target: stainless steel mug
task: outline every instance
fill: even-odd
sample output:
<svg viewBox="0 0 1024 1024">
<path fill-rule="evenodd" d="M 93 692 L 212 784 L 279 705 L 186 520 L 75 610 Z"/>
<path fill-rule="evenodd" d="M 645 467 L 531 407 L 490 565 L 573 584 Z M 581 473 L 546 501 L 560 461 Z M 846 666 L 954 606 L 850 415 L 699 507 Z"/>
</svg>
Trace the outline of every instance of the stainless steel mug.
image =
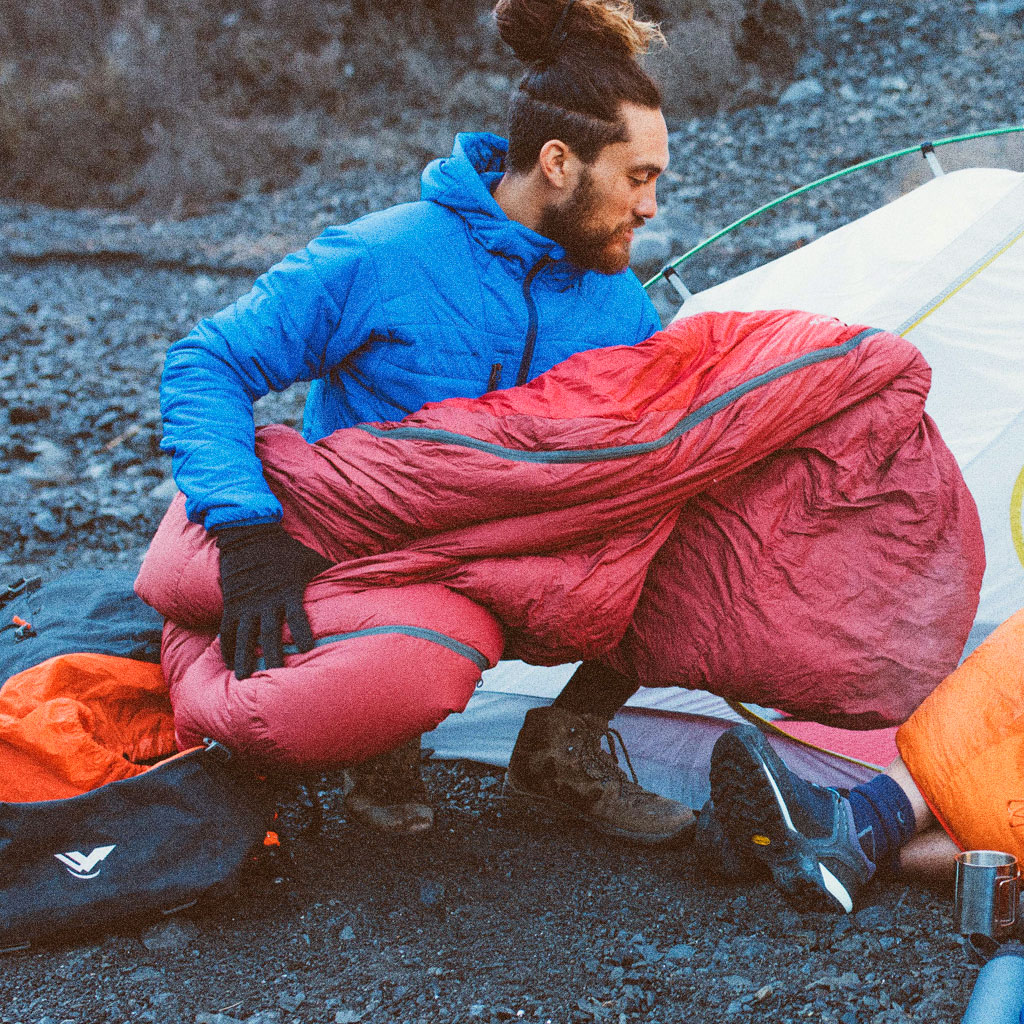
<svg viewBox="0 0 1024 1024">
<path fill-rule="evenodd" d="M 954 920 L 959 934 L 987 937 L 997 943 L 1005 941 L 1013 934 L 1017 920 L 1021 876 L 1016 857 L 1009 853 L 987 850 L 971 850 L 957 854 Z"/>
</svg>

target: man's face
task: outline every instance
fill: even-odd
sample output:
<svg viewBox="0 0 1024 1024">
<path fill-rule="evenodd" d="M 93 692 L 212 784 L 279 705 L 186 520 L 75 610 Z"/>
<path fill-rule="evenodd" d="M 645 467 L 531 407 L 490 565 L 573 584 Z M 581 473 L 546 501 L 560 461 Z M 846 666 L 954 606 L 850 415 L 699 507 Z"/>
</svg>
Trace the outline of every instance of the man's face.
<svg viewBox="0 0 1024 1024">
<path fill-rule="evenodd" d="M 629 135 L 625 141 L 605 146 L 590 165 L 578 161 L 575 183 L 567 198 L 544 209 L 539 229 L 541 233 L 562 245 L 571 261 L 581 269 L 613 274 L 628 268 L 633 232 L 657 213 L 655 182 L 668 164 L 667 130 L 662 112 L 623 103 L 621 114 Z"/>
</svg>

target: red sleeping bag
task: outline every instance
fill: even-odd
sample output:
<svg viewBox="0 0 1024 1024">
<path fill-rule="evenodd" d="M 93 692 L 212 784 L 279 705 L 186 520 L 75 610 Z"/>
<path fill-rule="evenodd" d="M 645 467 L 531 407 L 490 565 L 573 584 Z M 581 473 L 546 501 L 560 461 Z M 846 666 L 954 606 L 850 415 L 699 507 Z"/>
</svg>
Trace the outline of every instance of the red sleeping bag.
<svg viewBox="0 0 1024 1024">
<path fill-rule="evenodd" d="M 305 598 L 318 648 L 288 657 L 285 666 L 238 682 L 220 660 L 214 634 L 221 617 L 216 548 L 176 498 L 159 529 L 136 582 L 139 595 L 169 618 L 163 654 L 180 743 L 211 736 L 239 750 L 297 766 L 358 761 L 428 728 L 465 705 L 483 668 L 508 655 L 544 665 L 600 656 L 645 684 L 695 686 L 827 722 L 866 729 L 902 721 L 956 664 L 974 616 L 984 563 L 979 518 L 954 460 L 923 410 L 931 372 L 916 348 L 897 336 L 802 312 L 704 314 L 677 322 L 639 345 L 579 353 L 524 387 L 429 405 L 397 424 L 366 424 L 338 431 L 312 446 L 287 427 L 259 430 L 256 447 L 291 534 L 338 564 L 311 583 Z"/>
</svg>

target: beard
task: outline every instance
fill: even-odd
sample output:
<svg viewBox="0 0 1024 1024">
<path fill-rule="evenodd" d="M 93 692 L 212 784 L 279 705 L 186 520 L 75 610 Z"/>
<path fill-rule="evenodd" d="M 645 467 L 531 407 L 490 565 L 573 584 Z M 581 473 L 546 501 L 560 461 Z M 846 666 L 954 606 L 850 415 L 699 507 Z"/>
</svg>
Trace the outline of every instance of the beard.
<svg viewBox="0 0 1024 1024">
<path fill-rule="evenodd" d="M 601 204 L 589 170 L 584 168 L 578 184 L 570 195 L 562 204 L 549 206 L 542 212 L 538 231 L 563 247 L 570 262 L 582 270 L 598 272 L 609 275 L 621 272 L 629 266 L 631 231 L 645 222 L 640 218 L 632 218 L 630 222 L 610 229 L 602 226 L 597 222 L 597 212 Z"/>
</svg>

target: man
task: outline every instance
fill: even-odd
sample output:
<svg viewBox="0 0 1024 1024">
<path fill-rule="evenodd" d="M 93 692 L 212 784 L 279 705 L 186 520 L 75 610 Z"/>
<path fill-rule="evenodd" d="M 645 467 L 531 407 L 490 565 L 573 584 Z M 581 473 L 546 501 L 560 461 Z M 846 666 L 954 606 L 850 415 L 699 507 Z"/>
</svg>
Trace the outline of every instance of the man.
<svg viewBox="0 0 1024 1024">
<path fill-rule="evenodd" d="M 253 402 L 267 392 L 310 380 L 303 432 L 310 442 L 355 422 L 396 420 L 427 403 L 522 384 L 579 350 L 642 341 L 661 326 L 654 310 L 628 265 L 632 232 L 656 213 L 655 182 L 668 163 L 667 134 L 657 87 L 633 59 L 658 30 L 633 19 L 627 4 L 554 0 L 537 24 L 537 4 L 500 0 L 498 26 L 519 54 L 525 42 L 532 64 L 511 104 L 509 142 L 488 134 L 459 134 L 450 158 L 431 163 L 423 173 L 421 199 L 329 230 L 262 276 L 248 295 L 202 323 L 168 351 L 162 386 L 163 447 L 174 452 L 174 478 L 187 497 L 187 514 L 217 536 L 224 606 L 220 643 L 225 660 L 242 679 L 254 669 L 257 641 L 269 668 L 282 665 L 282 626 L 285 621 L 300 652 L 314 642 L 301 603 L 304 587 L 328 563 L 288 536 L 280 526 L 281 507 L 264 480 L 254 449 Z M 671 839 L 693 820 L 689 809 L 640 789 L 599 744 L 613 714 L 636 687 L 598 664 L 587 663 L 552 708 L 531 714 L 514 754 L 509 782 L 516 791 L 593 822 L 605 831 L 646 841 Z M 351 815 L 364 823 L 399 835 L 424 831 L 433 821 L 418 772 L 418 744 L 353 769 L 355 787 L 345 802 Z"/>
</svg>

